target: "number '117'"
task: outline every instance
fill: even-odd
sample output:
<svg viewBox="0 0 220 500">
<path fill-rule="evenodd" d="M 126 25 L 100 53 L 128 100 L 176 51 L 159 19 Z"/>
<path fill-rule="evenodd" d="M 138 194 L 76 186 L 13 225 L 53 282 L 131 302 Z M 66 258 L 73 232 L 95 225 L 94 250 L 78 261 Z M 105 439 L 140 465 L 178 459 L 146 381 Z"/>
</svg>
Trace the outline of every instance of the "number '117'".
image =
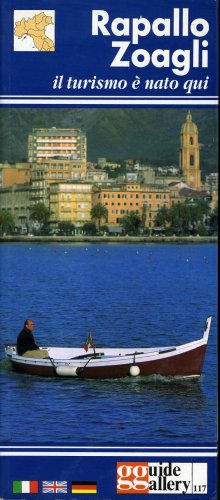
<svg viewBox="0 0 220 500">
<path fill-rule="evenodd" d="M 200 492 L 204 493 L 207 489 L 207 485 L 194 485 L 194 489 L 193 487 L 195 493 L 199 493 Z"/>
</svg>

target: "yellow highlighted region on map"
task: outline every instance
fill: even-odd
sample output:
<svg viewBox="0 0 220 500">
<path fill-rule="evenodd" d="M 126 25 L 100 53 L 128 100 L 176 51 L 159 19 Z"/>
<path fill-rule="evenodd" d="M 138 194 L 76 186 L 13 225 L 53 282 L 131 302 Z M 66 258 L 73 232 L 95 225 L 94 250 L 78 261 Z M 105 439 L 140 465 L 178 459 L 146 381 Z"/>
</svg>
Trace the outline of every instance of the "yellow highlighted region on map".
<svg viewBox="0 0 220 500">
<path fill-rule="evenodd" d="M 52 24 L 54 24 L 51 16 L 47 16 L 44 12 L 40 12 L 42 13 L 37 14 L 32 18 L 27 19 L 23 18 L 19 21 L 15 22 L 15 28 L 14 32 L 16 37 L 21 38 L 26 35 L 32 37 L 35 46 L 38 51 L 55 51 L 55 47 L 53 42 L 46 34 L 46 27 Z"/>
</svg>

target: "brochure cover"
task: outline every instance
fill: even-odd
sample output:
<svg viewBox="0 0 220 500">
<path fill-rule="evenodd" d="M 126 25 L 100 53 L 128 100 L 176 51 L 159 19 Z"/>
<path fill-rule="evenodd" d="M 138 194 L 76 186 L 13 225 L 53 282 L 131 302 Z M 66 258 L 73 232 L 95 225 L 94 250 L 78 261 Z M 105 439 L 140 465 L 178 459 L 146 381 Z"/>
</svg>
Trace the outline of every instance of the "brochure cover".
<svg viewBox="0 0 220 500">
<path fill-rule="evenodd" d="M 0 157 L 1 347 L 0 464 L 0 497 L 5 500 L 41 498 L 46 494 L 57 498 L 110 500 L 139 498 L 147 494 L 170 497 L 187 494 L 188 498 L 217 499 L 217 226 L 218 222 L 217 97 L 217 3 L 212 0 L 158 0 L 152 3 L 141 0 L 86 0 L 82 3 L 77 0 L 2 0 L 0 7 L 0 100 L 1 138 Z"/>
</svg>

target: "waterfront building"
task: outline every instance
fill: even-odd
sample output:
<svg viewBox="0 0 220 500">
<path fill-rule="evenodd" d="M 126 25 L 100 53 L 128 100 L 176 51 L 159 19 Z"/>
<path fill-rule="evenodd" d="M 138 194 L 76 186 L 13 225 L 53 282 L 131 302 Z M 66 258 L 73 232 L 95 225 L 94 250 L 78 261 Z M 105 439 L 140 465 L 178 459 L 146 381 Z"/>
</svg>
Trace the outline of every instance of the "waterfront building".
<svg viewBox="0 0 220 500">
<path fill-rule="evenodd" d="M 68 129 L 52 127 L 53 128 L 44 128 L 38 129 L 34 128 L 32 132 L 28 137 L 28 160 L 31 162 L 44 162 L 50 160 L 70 160 L 85 163 L 87 159 L 87 148 L 86 135 L 79 129 Z"/>
<path fill-rule="evenodd" d="M 200 146 L 198 140 L 198 128 L 196 124 L 192 121 L 192 116 L 190 110 L 187 115 L 185 123 L 181 126 L 181 139 L 180 158 L 179 163 L 180 169 L 182 173 L 185 178 L 185 182 L 192 188 L 199 189 L 201 188 L 201 181 L 200 158 Z"/>
<path fill-rule="evenodd" d="M 19 185 L 28 184 L 30 183 L 31 176 L 30 169 L 30 163 L 26 162 L 22 162 L 12 163 L 13 164 L 6 162 L 0 164 L 0 187 L 5 188 L 9 187 L 15 184 Z"/>
<path fill-rule="evenodd" d="M 29 227 L 30 205 L 30 199 L 31 187 L 27 184 L 22 185 L 15 185 L 5 188 L 0 188 L 0 210 L 9 211 L 13 217 L 15 222 L 15 229 L 22 232 L 27 232 Z"/>
<path fill-rule="evenodd" d="M 80 229 L 85 223 L 91 220 L 91 216 L 90 214 L 92 206 L 92 190 L 93 186 L 92 183 L 86 182 L 72 182 L 62 183 L 50 184 L 50 192 L 49 196 L 51 215 L 50 221 L 53 228 L 57 227 L 58 222 L 64 221 L 68 221 L 74 224 L 76 228 Z"/>
<path fill-rule="evenodd" d="M 31 167 L 32 191 L 32 203 L 34 204 L 42 202 L 47 206 L 49 206 L 49 193 L 50 185 L 53 183 L 71 181 L 77 181 L 85 179 L 86 175 L 86 164 L 78 163 L 74 163 L 69 161 L 61 160 L 56 160 L 38 163 L 33 163 Z"/>
<path fill-rule="evenodd" d="M 28 138 L 28 158 L 31 163 L 31 173 L 33 190 L 32 195 L 32 203 L 42 202 L 49 207 L 49 188 L 52 183 L 62 181 L 60 182 L 82 180 L 86 178 L 87 146 L 86 135 L 79 129 L 65 129 L 53 127 L 46 129 L 34 129 Z"/>
<path fill-rule="evenodd" d="M 158 210 L 164 206 L 170 209 L 170 192 L 168 187 L 153 185 L 142 184 L 138 182 L 129 182 L 121 185 L 115 185 L 111 187 L 107 185 L 98 186 L 94 188 L 93 201 L 93 206 L 100 203 L 106 207 L 108 211 L 108 225 L 113 226 L 118 225 L 123 217 L 133 211 L 139 214 L 143 222 L 143 227 L 153 228 L 155 220 Z"/>
</svg>

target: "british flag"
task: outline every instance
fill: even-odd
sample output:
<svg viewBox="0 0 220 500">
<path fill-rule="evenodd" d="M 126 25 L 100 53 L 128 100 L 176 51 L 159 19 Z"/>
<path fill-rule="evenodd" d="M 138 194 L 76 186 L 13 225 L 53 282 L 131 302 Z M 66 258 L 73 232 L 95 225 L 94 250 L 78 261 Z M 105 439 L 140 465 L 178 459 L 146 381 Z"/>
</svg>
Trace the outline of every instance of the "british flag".
<svg viewBox="0 0 220 500">
<path fill-rule="evenodd" d="M 67 493 L 67 481 L 43 481 L 42 485 L 42 489 L 43 493 L 54 493 L 58 494 Z"/>
</svg>

